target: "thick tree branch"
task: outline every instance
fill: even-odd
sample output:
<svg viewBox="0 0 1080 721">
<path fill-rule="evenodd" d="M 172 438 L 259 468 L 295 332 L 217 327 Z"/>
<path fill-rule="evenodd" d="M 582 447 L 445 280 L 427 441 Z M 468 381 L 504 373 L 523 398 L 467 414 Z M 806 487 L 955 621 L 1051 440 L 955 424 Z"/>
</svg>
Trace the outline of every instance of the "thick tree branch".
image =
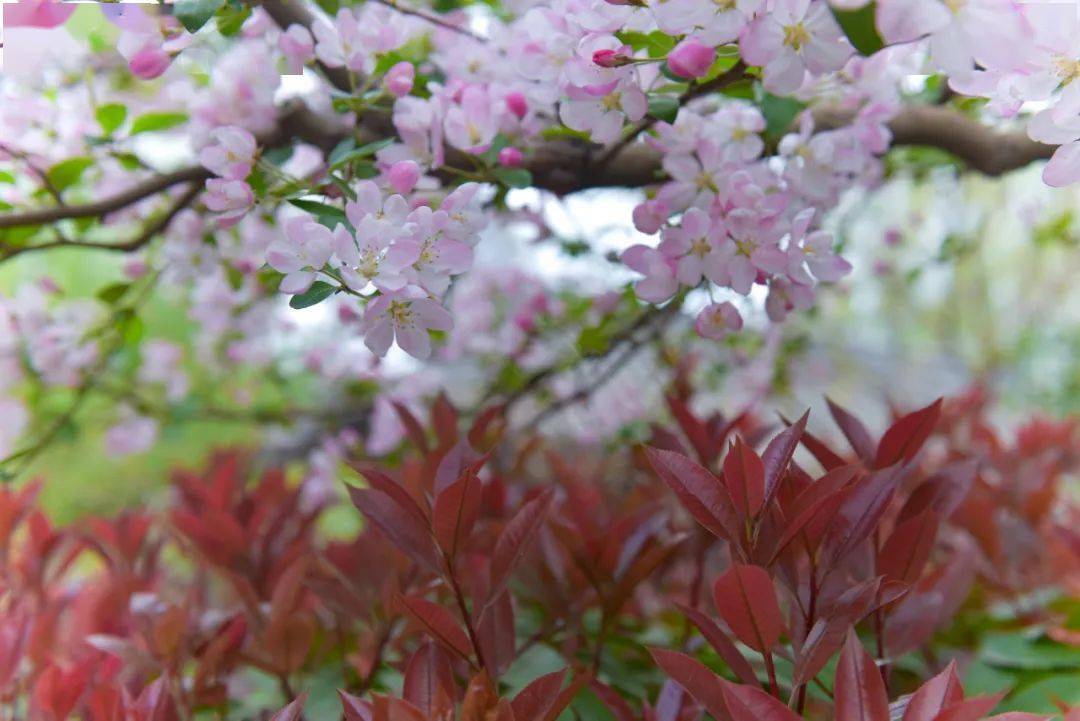
<svg viewBox="0 0 1080 721">
<path fill-rule="evenodd" d="M 57 206 L 0 215 L 0 229 L 5 228 L 40 225 L 67 219 L 94 217 L 100 217 L 134 204 L 147 197 L 163 191 L 175 185 L 186 182 L 200 183 L 210 175 L 208 171 L 200 166 L 192 166 L 168 173 L 156 175 L 146 179 L 117 194 L 99 201 L 78 205 Z"/>
<path fill-rule="evenodd" d="M 1003 131 L 982 123 L 946 106 L 932 105 L 908 105 L 889 124 L 895 146 L 928 146 L 947 151 L 961 160 L 970 168 L 991 176 L 997 176 L 1026 166 L 1034 161 L 1048 159 L 1057 148 L 1029 139 L 1025 133 L 1018 131 Z M 850 115 L 822 109 L 813 112 L 818 128 L 838 127 L 850 121 Z"/>
<path fill-rule="evenodd" d="M 279 27 L 285 30 L 294 23 L 310 29 L 314 23 L 315 17 L 304 0 L 263 0 L 260 4 L 265 12 L 270 16 Z M 317 61 L 317 66 L 334 87 L 343 92 L 351 92 L 353 79 L 349 72 L 345 67 L 333 68 L 324 65 L 321 61 Z"/>
<path fill-rule="evenodd" d="M 165 230 L 178 213 L 190 204 L 202 190 L 202 183 L 192 183 L 187 188 L 166 212 L 150 222 L 134 237 L 126 242 L 114 243 L 60 239 L 35 245 L 18 246 L 7 249 L 0 249 L 0 263 L 20 254 L 46 250 L 61 247 L 72 247 L 114 251 L 115 252 L 131 252 L 139 249 L 148 243 L 159 233 Z"/>
</svg>

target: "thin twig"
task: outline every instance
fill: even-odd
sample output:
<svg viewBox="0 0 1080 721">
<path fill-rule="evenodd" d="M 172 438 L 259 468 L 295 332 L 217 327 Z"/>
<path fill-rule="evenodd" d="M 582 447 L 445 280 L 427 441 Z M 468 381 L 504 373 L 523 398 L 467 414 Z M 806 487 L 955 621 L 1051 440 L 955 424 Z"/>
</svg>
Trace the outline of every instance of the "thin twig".
<svg viewBox="0 0 1080 721">
<path fill-rule="evenodd" d="M 471 38 L 480 42 L 487 42 L 488 38 L 472 31 L 467 28 L 456 25 L 438 15 L 404 5 L 393 0 L 374 0 L 378 3 L 393 9 L 399 13 L 416 17 L 443 28 L 453 31 Z"/>
</svg>

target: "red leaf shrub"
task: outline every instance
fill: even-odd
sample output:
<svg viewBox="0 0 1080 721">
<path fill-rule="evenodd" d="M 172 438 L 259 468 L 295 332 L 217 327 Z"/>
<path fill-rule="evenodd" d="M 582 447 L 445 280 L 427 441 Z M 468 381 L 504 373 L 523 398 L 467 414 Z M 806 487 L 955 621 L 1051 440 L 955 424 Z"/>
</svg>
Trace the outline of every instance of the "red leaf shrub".
<svg viewBox="0 0 1080 721">
<path fill-rule="evenodd" d="M 572 705 L 578 717 L 683 721 L 707 714 L 720 721 L 786 721 L 804 716 L 853 721 L 954 721 L 987 717 L 1001 696 L 964 697 L 957 669 L 972 653 L 955 632 L 991 604 L 1052 583 L 1075 598 L 1080 583 L 1079 511 L 1061 484 L 1080 458 L 1075 422 L 1032 421 L 1006 442 L 985 421 L 985 398 L 978 392 L 898 416 L 879 439 L 851 412 L 829 402 L 845 448 L 808 429 L 807 417 L 770 432 L 755 418 L 696 417 L 686 396 L 668 398 L 676 428 L 655 428 L 646 447 L 601 453 L 533 438 L 500 438 L 505 426 L 496 410 L 469 424 L 444 397 L 434 404 L 432 433 L 405 408 L 399 408 L 413 446 L 396 464 L 377 467 L 358 459 L 348 494 L 365 521 L 360 531 L 344 538 L 320 533 L 324 507 L 307 503 L 300 487 L 275 469 L 252 478 L 252 458 L 237 452 L 216 454 L 204 473 L 178 472 L 168 508 L 55 527 L 36 506 L 37 485 L 0 491 L 0 701 L 21 716 L 40 721 L 160 721 L 225 716 L 240 702 L 246 714 L 286 721 L 324 713 L 328 687 L 341 689 L 333 711 L 348 720 L 554 721 Z M 1016 623 L 1039 623 L 1063 643 L 1075 642 L 1076 631 L 1050 607 L 1032 606 Z"/>
</svg>

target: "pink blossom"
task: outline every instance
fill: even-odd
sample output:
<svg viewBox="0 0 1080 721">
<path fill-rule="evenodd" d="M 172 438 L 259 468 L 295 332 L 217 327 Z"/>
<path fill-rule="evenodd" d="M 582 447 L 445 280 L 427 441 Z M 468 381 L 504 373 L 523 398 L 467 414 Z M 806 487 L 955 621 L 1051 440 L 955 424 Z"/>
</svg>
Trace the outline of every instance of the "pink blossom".
<svg viewBox="0 0 1080 721">
<path fill-rule="evenodd" d="M 572 129 L 590 133 L 594 141 L 603 144 L 614 142 L 619 136 L 626 120 L 635 122 L 643 118 L 647 110 L 647 99 L 640 87 L 630 79 L 625 79 L 618 82 L 614 88 L 602 97 L 592 97 L 588 93 L 571 88 L 570 99 L 562 102 L 559 108 L 559 116 L 563 123 Z"/>
<path fill-rule="evenodd" d="M 155 339 L 143 343 L 140 350 L 142 359 L 137 378 L 141 383 L 160 384 L 165 388 L 167 398 L 171 401 L 178 401 L 188 393 L 189 381 L 186 373 L 182 368 L 183 352 L 179 345 L 163 340 Z"/>
<path fill-rule="evenodd" d="M 727 284 L 727 267 L 734 252 L 734 246 L 727 236 L 723 221 L 719 218 L 711 219 L 707 213 L 699 208 L 691 208 L 683 214 L 679 227 L 665 228 L 659 249 L 665 256 L 676 260 L 676 277 L 681 284 L 692 287 L 698 285 L 704 276 L 713 282 L 722 285 Z"/>
<path fill-rule="evenodd" d="M 29 423 L 29 413 L 24 404 L 14 398 L 0 397 L 0 458 L 7 458 L 15 449 L 15 445 Z"/>
<path fill-rule="evenodd" d="M 778 233 L 758 214 L 746 209 L 738 209 L 726 215 L 728 230 L 735 243 L 736 252 L 728 264 L 730 287 L 741 295 L 747 295 L 761 274 L 773 274 L 784 273 L 788 266 L 788 259 L 784 251 L 780 249 Z"/>
<path fill-rule="evenodd" d="M 421 175 L 420 167 L 415 161 L 409 160 L 403 160 L 395 163 L 391 166 L 387 172 L 387 181 L 391 188 L 396 192 L 403 195 L 409 193 L 416 185 Z"/>
<path fill-rule="evenodd" d="M 592 58 L 593 63 L 604 68 L 614 68 L 623 66 L 632 62 L 632 49 L 626 45 L 616 48 L 606 48 L 597 50 L 593 53 Z"/>
<path fill-rule="evenodd" d="M 650 199 L 636 206 L 631 214 L 636 229 L 642 233 L 651 234 L 658 232 L 671 214 L 671 210 L 664 201 L 657 199 Z"/>
<path fill-rule="evenodd" d="M 788 248 L 789 260 L 788 276 L 794 281 L 806 285 L 812 284 L 814 279 L 825 282 L 835 282 L 851 272 L 851 264 L 833 252 L 833 237 L 831 233 L 822 230 L 808 231 L 815 210 L 811 208 L 801 212 L 793 219 Z M 808 275 L 807 268 L 812 276 Z"/>
<path fill-rule="evenodd" d="M 159 432 L 159 425 L 155 419 L 141 415 L 130 408 L 125 407 L 121 409 L 121 417 L 119 421 L 105 432 L 105 449 L 110 456 L 117 457 L 130 455 L 146 451 L 156 442 Z"/>
<path fill-rule="evenodd" d="M 419 256 L 408 271 L 413 283 L 436 296 L 441 296 L 449 286 L 450 276 L 462 274 L 471 267 L 473 259 L 473 249 L 466 243 L 453 238 L 447 232 L 451 222 L 450 214 L 444 209 L 434 211 L 428 207 L 421 206 L 413 210 L 409 216 L 410 224 L 414 229 L 410 237 L 419 247 Z"/>
<path fill-rule="evenodd" d="M 813 306 L 813 289 L 808 286 L 792 282 L 784 278 L 772 278 L 769 284 L 769 294 L 766 300 L 766 313 L 770 320 L 776 323 L 783 322 L 789 313 L 795 310 L 806 310 Z"/>
<path fill-rule="evenodd" d="M 64 24 L 77 8 L 75 4 L 58 2 L 51 0 L 20 0 L 14 3 L 5 3 L 3 10 L 3 22 L 9 27 L 29 27 L 52 28 Z"/>
<path fill-rule="evenodd" d="M 695 330 L 703 337 L 715 340 L 719 340 L 726 336 L 729 331 L 739 331 L 743 325 L 743 320 L 739 312 L 732 303 L 726 301 L 721 303 L 712 303 L 701 310 L 695 321 Z"/>
<path fill-rule="evenodd" d="M 219 227 L 226 228 L 236 224 L 251 208 L 255 202 L 255 196 L 250 186 L 242 180 L 230 180 L 223 178 L 214 178 L 206 181 L 207 192 L 204 198 L 204 203 L 208 210 L 217 213 L 217 222 Z"/>
<path fill-rule="evenodd" d="M 447 111 L 444 122 L 446 140 L 453 146 L 470 153 L 478 154 L 486 151 L 498 131 L 497 121 L 492 112 L 492 101 L 485 88 L 471 84 L 462 91 L 459 103 L 451 106 Z"/>
<path fill-rule="evenodd" d="M 670 299 L 678 289 L 679 283 L 675 275 L 674 262 L 658 250 L 644 245 L 634 245 L 622 253 L 621 262 L 646 277 L 635 284 L 635 291 L 638 297 L 648 302 L 657 303 Z"/>
<path fill-rule="evenodd" d="M 245 129 L 233 125 L 213 130 L 212 136 L 215 142 L 202 150 L 199 157 L 201 164 L 215 174 L 227 180 L 243 180 L 249 175 L 255 159 L 257 144 L 255 137 Z"/>
<path fill-rule="evenodd" d="M 392 66 L 387 72 L 383 80 L 383 86 L 387 92 L 396 97 L 402 97 L 407 95 L 411 92 L 415 79 L 415 68 L 412 63 L 405 61 L 401 61 Z"/>
<path fill-rule="evenodd" d="M 359 21 L 351 8 L 341 7 L 332 24 L 320 18 L 313 26 L 313 34 L 316 41 L 315 56 L 328 67 L 345 67 L 355 72 L 364 72 L 369 70 L 370 52 L 364 45 Z"/>
<path fill-rule="evenodd" d="M 288 74 L 295 75 L 301 75 L 305 65 L 314 59 L 314 40 L 309 30 L 302 25 L 293 23 L 278 37 L 278 46 L 285 58 Z"/>
<path fill-rule="evenodd" d="M 148 80 L 156 78 L 163 74 L 171 65 L 172 59 L 159 45 L 146 45 L 140 50 L 134 53 L 129 60 L 129 69 L 137 77 Z"/>
<path fill-rule="evenodd" d="M 684 78 L 700 78 L 707 74 L 716 58 L 716 49 L 704 44 L 697 38 L 692 36 L 677 44 L 667 56 L 667 64 L 669 69 L 674 75 Z"/>
<path fill-rule="evenodd" d="M 507 167 L 520 167 L 524 161 L 524 157 L 521 151 L 517 147 L 509 146 L 502 149 L 498 154 L 497 159 L 500 166 Z"/>
<path fill-rule="evenodd" d="M 316 273 L 326 265 L 334 251 L 335 242 L 334 237 L 342 233 L 349 235 L 340 224 L 333 233 L 329 229 L 313 220 L 310 216 L 297 216 L 286 221 L 284 227 L 286 239 L 273 242 L 267 250 L 266 260 L 271 267 L 285 274 L 279 289 L 284 293 L 297 294 L 305 292 L 312 284 L 316 277 Z"/>
<path fill-rule="evenodd" d="M 528 111 L 528 102 L 524 94 L 519 91 L 514 91 L 505 96 L 504 101 L 508 109 L 513 115 L 519 119 L 524 118 Z"/>
<path fill-rule="evenodd" d="M 383 357 L 395 341 L 407 353 L 420 360 L 428 358 L 431 353 L 429 330 L 448 331 L 453 325 L 450 315 L 443 306 L 428 297 L 421 291 L 411 287 L 377 296 L 367 307 L 362 324 L 365 343 L 372 352 Z"/>
<path fill-rule="evenodd" d="M 806 71 L 816 74 L 839 70 L 854 51 L 843 32 L 823 0 L 776 0 L 773 10 L 758 16 L 740 35 L 740 53 L 748 64 L 764 66 L 764 85 L 767 90 L 780 94 L 788 94 L 798 90 L 804 81 Z"/>
</svg>

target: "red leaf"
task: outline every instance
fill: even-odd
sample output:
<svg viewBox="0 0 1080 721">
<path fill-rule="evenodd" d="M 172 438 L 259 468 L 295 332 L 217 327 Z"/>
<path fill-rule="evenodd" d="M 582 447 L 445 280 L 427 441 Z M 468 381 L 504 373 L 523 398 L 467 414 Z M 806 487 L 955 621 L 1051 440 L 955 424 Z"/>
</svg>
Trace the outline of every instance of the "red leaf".
<svg viewBox="0 0 1080 721">
<path fill-rule="evenodd" d="M 764 470 L 764 503 L 767 505 L 774 495 L 800 441 L 810 412 L 806 411 L 799 420 L 777 435 L 770 441 L 762 455 Z"/>
<path fill-rule="evenodd" d="M 432 405 L 432 422 L 437 437 L 441 446 L 450 446 L 455 443 L 458 433 L 457 423 L 458 419 L 458 414 L 444 392 L 440 392 Z"/>
<path fill-rule="evenodd" d="M 723 478 L 731 496 L 736 502 L 745 518 L 752 518 L 760 511 L 764 498 L 765 489 L 764 482 L 764 466 L 762 461 L 752 449 L 738 437 L 725 456 L 723 467 Z"/>
<path fill-rule="evenodd" d="M 637 721 L 637 716 L 627 701 L 613 688 L 593 678 L 590 682 L 590 689 L 597 695 L 614 717 L 616 721 Z"/>
<path fill-rule="evenodd" d="M 417 448 L 424 456 L 428 455 L 429 451 L 427 436 L 421 423 L 404 404 L 394 401 L 393 406 L 410 439 Z"/>
<path fill-rule="evenodd" d="M 906 462 L 911 460 L 921 448 L 931 433 L 939 417 L 942 403 L 940 398 L 928 406 L 900 418 L 885 432 L 879 444 L 874 464 L 876 468 L 884 468 L 902 461 Z"/>
<path fill-rule="evenodd" d="M 890 721 L 888 700 L 881 674 L 874 661 L 866 651 L 852 628 L 848 633 L 837 667 L 834 687 L 835 721 Z"/>
<path fill-rule="evenodd" d="M 801 721 L 801 717 L 778 700 L 763 691 L 756 685 L 740 685 L 722 681 L 724 699 L 733 721 Z"/>
<path fill-rule="evenodd" d="M 433 718 L 443 718 L 448 711 L 453 711 L 455 688 L 452 664 L 442 650 L 434 643 L 426 642 L 412 655 L 407 665 L 404 676 L 402 697 Z"/>
<path fill-rule="evenodd" d="M 902 477 L 900 467 L 890 467 L 870 473 L 846 487 L 842 504 L 827 533 L 822 564 L 825 569 L 831 568 L 867 539 L 880 522 Z"/>
<path fill-rule="evenodd" d="M 861 421 L 841 406 L 826 398 L 830 413 L 858 458 L 869 464 L 874 455 L 875 447 L 874 442 L 869 432 Z"/>
<path fill-rule="evenodd" d="M 845 591 L 829 609 L 827 613 L 816 619 L 798 651 L 795 665 L 794 682 L 797 685 L 805 684 L 819 672 L 843 643 L 846 633 L 871 610 L 880 586 L 880 577 L 863 582 Z"/>
<path fill-rule="evenodd" d="M 694 658 L 682 653 L 658 648 L 649 648 L 649 652 L 659 667 L 707 710 L 718 721 L 730 721 L 731 717 L 725 703 L 722 679 Z"/>
<path fill-rule="evenodd" d="M 901 523 L 927 509 L 933 509 L 941 519 L 949 519 L 967 496 L 973 484 L 978 466 L 978 460 L 966 460 L 953 463 L 940 470 L 917 487 L 912 493 L 902 509 L 897 522 Z"/>
<path fill-rule="evenodd" d="M 553 703 L 537 721 L 555 721 L 571 703 L 581 689 L 590 681 L 592 677 L 591 673 L 585 672 L 575 676 L 567 686 L 559 692 Z M 497 718 L 496 721 L 504 721 Z"/>
<path fill-rule="evenodd" d="M 645 453 L 654 470 L 676 495 L 681 503 L 700 525 L 721 539 L 732 541 L 740 537 L 740 527 L 734 505 L 726 487 L 710 472 L 682 454 L 653 448 L 646 448 Z"/>
<path fill-rule="evenodd" d="M 353 503 L 365 516 L 374 525 L 400 550 L 419 564 L 436 573 L 441 569 L 437 550 L 429 529 L 426 525 L 421 525 L 414 513 L 401 506 L 397 500 L 380 491 L 349 486 L 348 490 Z"/>
<path fill-rule="evenodd" d="M 482 484 L 475 474 L 468 471 L 440 492 L 435 501 L 433 515 L 433 524 L 435 537 L 440 547 L 451 559 L 456 558 L 457 552 L 467 540 L 478 517 L 483 494 Z"/>
<path fill-rule="evenodd" d="M 373 721 L 373 711 L 369 702 L 339 689 L 338 692 L 343 711 L 344 721 Z"/>
<path fill-rule="evenodd" d="M 920 577 L 924 566 L 932 550 L 937 535 L 939 520 L 935 512 L 928 509 L 917 516 L 902 523 L 895 528 L 879 552 L 877 560 L 877 571 L 889 579 L 912 583 Z"/>
<path fill-rule="evenodd" d="M 484 607 L 476 624 L 476 631 L 488 672 L 496 679 L 503 674 L 516 657 L 516 642 L 514 618 L 514 608 L 510 593 L 505 590 L 498 597 Z"/>
<path fill-rule="evenodd" d="M 717 455 L 718 449 L 706 425 L 692 413 L 683 401 L 669 394 L 666 399 L 670 411 L 698 456 L 700 463 L 709 464 Z"/>
<path fill-rule="evenodd" d="M 308 692 L 304 692 L 286 706 L 278 711 L 271 717 L 270 721 L 298 721 L 302 716 L 304 706 L 308 696 Z"/>
<path fill-rule="evenodd" d="M 843 499 L 843 495 L 837 491 L 832 494 L 821 498 L 800 513 L 789 523 L 785 525 L 783 534 L 778 541 L 770 556 L 766 566 L 771 566 L 799 534 L 803 534 L 805 543 L 805 552 L 813 554 L 824 532 L 839 509 Z"/>
<path fill-rule="evenodd" d="M 515 721 L 535 721 L 543 717 L 553 704 L 559 693 L 567 670 L 563 669 L 537 678 L 530 683 L 515 696 L 511 703 Z"/>
<path fill-rule="evenodd" d="M 800 441 L 803 445 L 814 457 L 826 471 L 845 465 L 845 461 L 826 444 L 815 436 L 809 432 L 804 430 L 800 437 Z M 784 423 L 790 426 L 793 424 L 784 417 L 780 416 Z"/>
<path fill-rule="evenodd" d="M 995 694 L 980 696 L 955 703 L 946 707 L 935 717 L 933 721 L 977 721 L 987 715 L 1001 700 L 1007 692 L 1003 691 Z"/>
<path fill-rule="evenodd" d="M 963 699 L 963 690 L 956 669 L 956 663 L 952 660 L 947 668 L 924 683 L 912 695 L 908 701 L 901 721 L 932 721 L 941 710 L 958 702 Z"/>
<path fill-rule="evenodd" d="M 749 663 L 723 630 L 709 617 L 693 608 L 679 604 L 679 608 L 690 619 L 738 678 L 749 684 L 755 684 L 759 681 Z"/>
<path fill-rule="evenodd" d="M 466 661 L 470 660 L 472 648 L 468 637 L 458 621 L 449 610 L 435 603 L 423 599 L 398 595 L 398 600 L 408 614 L 422 626 L 430 636 L 448 650 L 455 653 Z"/>
<path fill-rule="evenodd" d="M 768 652 L 778 641 L 783 627 L 783 620 L 772 581 L 766 571 L 759 566 L 735 564 L 714 584 L 714 599 L 720 615 L 739 639 L 745 644 L 762 653 Z"/>
<path fill-rule="evenodd" d="M 503 529 L 496 543 L 492 557 L 488 595 L 489 600 L 493 600 L 500 594 L 542 525 L 546 517 L 553 499 L 553 491 L 548 489 L 538 497 L 523 505 Z"/>
</svg>

